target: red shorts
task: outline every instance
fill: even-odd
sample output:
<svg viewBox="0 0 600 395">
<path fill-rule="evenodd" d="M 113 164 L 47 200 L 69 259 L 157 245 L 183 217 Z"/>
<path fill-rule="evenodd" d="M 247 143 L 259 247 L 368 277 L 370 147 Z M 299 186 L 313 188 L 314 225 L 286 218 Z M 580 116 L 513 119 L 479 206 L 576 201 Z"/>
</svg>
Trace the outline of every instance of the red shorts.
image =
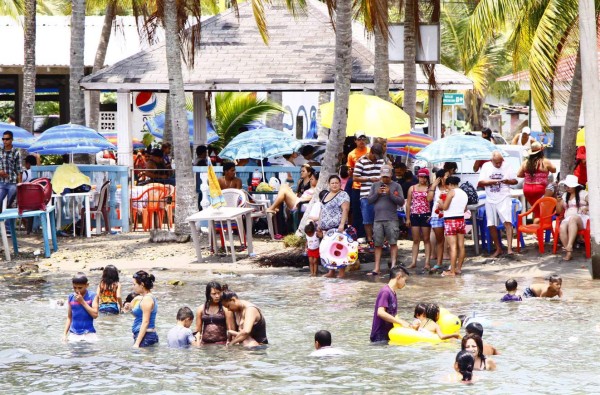
<svg viewBox="0 0 600 395">
<path fill-rule="evenodd" d="M 307 256 L 310 258 L 315 258 L 319 259 L 320 258 L 319 249 L 313 249 L 315 250 L 307 249 Z"/>
<path fill-rule="evenodd" d="M 465 229 L 465 223 L 464 218 L 444 218 L 444 234 L 447 236 L 451 236 L 459 234 L 466 234 Z"/>
</svg>

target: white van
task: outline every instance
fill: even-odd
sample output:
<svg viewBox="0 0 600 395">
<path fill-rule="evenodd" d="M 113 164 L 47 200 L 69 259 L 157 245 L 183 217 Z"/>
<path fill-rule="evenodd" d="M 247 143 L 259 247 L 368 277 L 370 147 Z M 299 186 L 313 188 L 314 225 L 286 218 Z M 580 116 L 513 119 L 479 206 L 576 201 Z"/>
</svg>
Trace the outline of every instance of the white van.
<svg viewBox="0 0 600 395">
<path fill-rule="evenodd" d="M 505 158 L 505 162 L 509 164 L 516 173 L 520 168 L 522 162 L 526 159 L 524 155 L 525 151 L 522 146 L 514 145 L 497 145 L 498 148 L 506 152 L 509 156 Z M 457 162 L 458 168 L 456 176 L 458 176 L 461 180 L 461 184 L 466 181 L 469 181 L 476 189 L 479 178 L 479 172 L 473 172 L 473 166 L 476 160 L 464 160 L 461 162 Z M 517 178 L 519 183 L 510 187 L 514 189 L 523 189 L 523 178 Z"/>
</svg>

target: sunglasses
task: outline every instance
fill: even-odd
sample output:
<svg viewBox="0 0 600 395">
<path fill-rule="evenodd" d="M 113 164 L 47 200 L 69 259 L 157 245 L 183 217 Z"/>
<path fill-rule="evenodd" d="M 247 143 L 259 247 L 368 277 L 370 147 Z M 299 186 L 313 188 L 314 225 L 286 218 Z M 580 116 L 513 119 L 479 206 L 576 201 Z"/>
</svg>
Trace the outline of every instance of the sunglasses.
<svg viewBox="0 0 600 395">
<path fill-rule="evenodd" d="M 7 141 L 12 140 L 12 138 L 2 138 L 3 141 Z"/>
</svg>

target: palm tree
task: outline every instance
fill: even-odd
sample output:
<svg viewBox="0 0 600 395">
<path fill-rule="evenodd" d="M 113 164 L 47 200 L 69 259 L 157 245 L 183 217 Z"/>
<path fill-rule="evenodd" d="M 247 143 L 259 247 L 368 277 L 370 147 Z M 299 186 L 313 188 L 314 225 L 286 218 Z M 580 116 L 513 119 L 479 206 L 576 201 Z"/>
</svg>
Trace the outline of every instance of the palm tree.
<svg viewBox="0 0 600 395">
<path fill-rule="evenodd" d="M 418 0 L 405 0 L 404 44 L 404 78 L 403 82 L 404 88 L 404 111 L 409 115 L 411 122 L 411 128 L 414 128 L 416 112 L 416 95 L 417 91 L 416 70 L 416 51 L 419 11 L 418 4 Z"/>
<path fill-rule="evenodd" d="M 564 56 L 577 54 L 578 44 L 578 2 L 574 0 L 543 0 L 539 1 L 517 0 L 481 0 L 475 7 L 471 18 L 470 29 L 467 44 L 472 51 L 487 45 L 490 39 L 495 38 L 495 32 L 503 29 L 509 23 L 512 31 L 508 43 L 513 56 L 514 70 L 524 67 L 529 67 L 532 100 L 544 129 L 549 129 L 548 116 L 553 109 L 557 99 L 564 102 L 564 98 L 557 94 L 555 88 L 555 79 L 558 62 Z M 581 90 L 571 89 L 568 112 L 569 118 L 563 129 L 561 159 L 568 166 L 573 166 L 571 158 L 575 156 L 574 148 L 579 114 L 577 107 L 581 99 Z M 573 168 L 563 168 L 563 171 L 571 172 Z M 600 1 L 596 0 L 596 10 Z M 578 78 L 578 74 L 574 73 L 574 78 Z M 575 81 L 573 85 L 577 85 L 580 81 Z"/>
<path fill-rule="evenodd" d="M 35 98 L 36 69 L 35 54 L 36 30 L 36 0 L 25 0 L 24 29 L 24 56 L 23 79 L 23 88 L 21 108 L 21 119 L 20 126 L 29 131 L 33 131 L 33 122 Z"/>
<path fill-rule="evenodd" d="M 70 51 L 71 56 L 70 63 L 69 94 L 70 118 L 70 122 L 81 125 L 85 124 L 85 115 L 84 96 L 83 92 L 80 88 L 79 81 L 84 77 L 84 58 L 85 36 L 85 16 L 86 4 L 85 0 L 72 0 Z"/>
<path fill-rule="evenodd" d="M 277 114 L 281 114 L 285 111 L 279 104 L 265 99 L 258 99 L 254 94 L 248 93 L 222 92 L 215 95 L 215 127 L 216 131 L 219 136 L 219 141 L 213 144 L 220 148 L 225 147 L 239 132 L 243 126 L 253 121 L 260 119 L 263 115 Z"/>
</svg>

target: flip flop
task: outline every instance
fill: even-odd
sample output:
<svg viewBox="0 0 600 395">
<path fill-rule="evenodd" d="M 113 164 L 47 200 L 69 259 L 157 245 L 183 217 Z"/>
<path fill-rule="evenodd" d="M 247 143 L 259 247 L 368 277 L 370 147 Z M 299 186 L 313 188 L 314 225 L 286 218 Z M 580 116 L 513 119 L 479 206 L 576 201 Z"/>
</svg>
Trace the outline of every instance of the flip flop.
<svg viewBox="0 0 600 395">
<path fill-rule="evenodd" d="M 371 272 L 367 272 L 366 275 L 369 276 L 376 276 L 380 275 L 380 273 L 373 271 L 369 271 Z"/>
</svg>

